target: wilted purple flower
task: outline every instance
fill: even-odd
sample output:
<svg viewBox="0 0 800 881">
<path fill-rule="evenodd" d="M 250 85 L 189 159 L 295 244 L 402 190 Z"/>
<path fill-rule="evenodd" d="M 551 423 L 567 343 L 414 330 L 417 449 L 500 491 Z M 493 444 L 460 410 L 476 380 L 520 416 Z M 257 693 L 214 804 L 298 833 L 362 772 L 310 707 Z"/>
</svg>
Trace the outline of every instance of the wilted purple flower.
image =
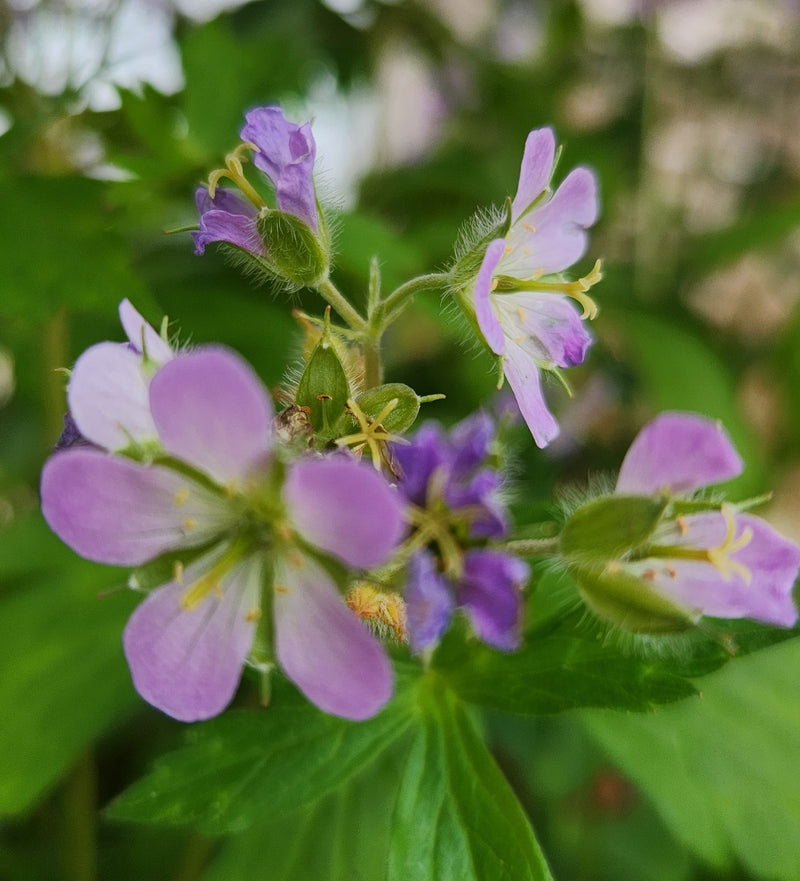
<svg viewBox="0 0 800 881">
<path fill-rule="evenodd" d="M 134 445 L 145 445 L 156 440 L 157 434 L 150 412 L 148 387 L 152 377 L 158 368 L 174 357 L 172 348 L 142 317 L 126 298 L 119 305 L 119 316 L 129 343 L 102 342 L 92 346 L 79 357 L 71 372 L 68 389 L 69 411 L 79 434 L 87 441 L 113 451 L 121 450 Z"/>
<path fill-rule="evenodd" d="M 573 169 L 553 194 L 549 186 L 555 163 L 555 139 L 551 128 L 532 130 L 526 142 L 517 192 L 511 208 L 511 227 L 506 235 L 489 243 L 474 282 L 473 304 L 478 326 L 493 352 L 503 357 L 503 369 L 537 445 L 544 448 L 558 433 L 558 427 L 543 398 L 540 376 L 541 370 L 553 372 L 582 363 L 592 340 L 581 320 L 596 315 L 596 306 L 585 293 L 600 277 L 599 262 L 588 276 L 575 282 L 565 282 L 559 275 L 583 255 L 587 242 L 586 229 L 596 221 L 598 210 L 595 177 L 586 167 Z M 568 300 L 576 299 L 584 309 L 581 316 Z"/>
<path fill-rule="evenodd" d="M 51 527 L 70 547 L 89 559 L 117 565 L 142 565 L 168 552 L 186 552 L 186 565 L 175 563 L 173 578 L 150 593 L 134 612 L 124 632 L 124 647 L 136 688 L 147 701 L 183 722 L 208 718 L 222 711 L 233 697 L 262 615 L 271 624 L 262 632 L 274 634 L 275 656 L 288 677 L 322 710 L 357 720 L 376 713 L 392 694 L 392 670 L 379 642 L 346 607 L 334 581 L 319 560 L 322 551 L 357 569 L 378 565 L 390 554 L 404 529 L 401 499 L 376 472 L 344 456 L 307 458 L 285 464 L 278 462 L 272 434 L 272 406 L 252 368 L 228 350 L 208 346 L 170 360 L 154 375 L 149 388 L 150 412 L 162 453 L 149 465 L 87 447 L 57 453 L 46 463 L 42 477 L 43 513 Z M 272 583 L 268 600 L 263 588 Z"/>
<path fill-rule="evenodd" d="M 800 565 L 800 549 L 760 518 L 737 510 L 733 504 L 692 497 L 696 490 L 738 476 L 743 464 L 722 426 L 695 414 L 671 412 L 660 415 L 640 431 L 623 461 L 615 493 L 616 518 L 625 517 L 625 505 L 633 509 L 644 496 L 656 497 L 652 523 L 644 524 L 643 537 L 613 559 L 592 563 L 591 541 L 576 556 L 576 574 L 588 603 L 625 628 L 643 632 L 676 629 L 705 615 L 726 618 L 747 617 L 785 627 L 793 626 L 799 616 L 791 595 Z M 615 518 L 603 520 L 610 509 L 600 501 L 587 510 L 598 518 L 596 524 L 584 533 L 589 538 L 601 536 L 606 547 Z"/>
<path fill-rule="evenodd" d="M 280 107 L 259 107 L 246 114 L 246 123 L 240 133 L 244 143 L 226 158 L 226 167 L 211 174 L 208 187 L 197 188 L 195 199 L 200 218 L 200 231 L 193 233 L 197 254 L 202 254 L 207 243 L 217 241 L 226 242 L 258 256 L 267 257 L 268 253 L 258 223 L 259 218 L 270 211 L 262 198 L 245 177 L 242 167 L 242 152 L 252 148 L 254 165 L 265 173 L 274 187 L 278 210 L 298 218 L 315 234 L 319 231 L 319 220 L 312 174 L 316 150 L 310 124 L 299 126 L 286 120 Z M 224 177 L 229 178 L 237 186 L 244 197 L 218 187 L 219 180 Z"/>
<path fill-rule="evenodd" d="M 455 609 L 463 609 L 480 640 L 506 651 L 518 646 L 521 608 L 520 590 L 529 575 L 527 564 L 507 553 L 474 545 L 482 539 L 503 537 L 507 531 L 507 514 L 497 494 L 502 483 L 498 472 L 485 464 L 495 433 L 490 416 L 480 411 L 445 434 L 437 424 L 429 422 L 422 426 L 408 445 L 396 445 L 393 452 L 402 474 L 398 487 L 409 502 L 408 517 L 417 529 L 411 540 L 423 546 L 410 558 L 405 596 L 409 639 L 412 650 L 419 652 L 437 644 Z"/>
<path fill-rule="evenodd" d="M 668 518 L 659 526 L 642 558 L 624 563 L 625 570 L 643 579 L 649 589 L 655 591 L 696 617 L 701 614 L 727 618 L 747 617 L 786 627 L 792 626 L 799 616 L 791 595 L 800 564 L 800 549 L 759 517 L 737 511 L 733 505 L 724 503 L 715 510 L 687 513 Z M 615 492 L 628 495 L 663 494 L 680 497 L 711 484 L 731 479 L 742 472 L 742 462 L 721 424 L 690 413 L 667 412 L 660 415 L 641 430 L 624 457 Z"/>
</svg>

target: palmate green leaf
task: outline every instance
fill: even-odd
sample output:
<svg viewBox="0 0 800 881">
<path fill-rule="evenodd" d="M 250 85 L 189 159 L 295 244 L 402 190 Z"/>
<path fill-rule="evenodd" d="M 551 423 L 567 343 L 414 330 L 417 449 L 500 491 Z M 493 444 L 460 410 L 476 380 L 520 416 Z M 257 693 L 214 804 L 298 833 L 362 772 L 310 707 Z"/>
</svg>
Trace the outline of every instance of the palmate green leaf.
<svg viewBox="0 0 800 881">
<path fill-rule="evenodd" d="M 560 633 L 532 637 L 518 652 L 504 654 L 477 644 L 468 645 L 456 634 L 450 634 L 435 656 L 435 665 L 451 687 L 466 701 L 506 712 L 528 715 L 548 714 L 586 706 L 600 706 L 641 711 L 697 694 L 697 688 L 686 679 L 669 671 L 657 658 L 645 659 L 637 657 L 599 639 L 596 632 L 588 632 L 585 628 L 572 634 Z"/>
<path fill-rule="evenodd" d="M 794 640 L 731 665 L 703 683 L 703 699 L 663 709 L 656 717 L 630 716 L 593 711 L 579 716 L 587 731 L 600 743 L 621 771 L 641 788 L 675 836 L 691 850 L 720 869 L 741 862 L 755 877 L 796 881 L 800 840 L 800 788 L 796 771 L 800 763 L 800 641 Z"/>
<path fill-rule="evenodd" d="M 275 822 L 254 827 L 246 832 L 228 837 L 218 857 L 203 877 L 203 881 L 343 881 L 386 881 L 388 856 L 393 826 L 393 809 L 402 771 L 406 738 L 400 738 L 374 763 L 333 792 L 318 801 Z"/>
<path fill-rule="evenodd" d="M 546 862 L 520 804 L 455 696 L 434 680 L 427 696 L 427 710 L 416 731 L 397 800 L 389 862 L 389 881 L 531 881 L 553 881 Z"/>
<path fill-rule="evenodd" d="M 281 817 L 338 788 L 405 732 L 411 720 L 410 706 L 407 696 L 401 692 L 383 712 L 373 719 L 358 723 L 325 714 L 312 705 L 278 701 L 268 710 L 236 711 L 192 728 L 185 747 L 159 759 L 152 772 L 134 784 L 110 805 L 106 815 L 112 819 L 173 824 L 192 824 L 211 834 L 237 831 Z"/>
<path fill-rule="evenodd" d="M 121 648 L 121 631 L 136 599 L 125 590 L 98 599 L 97 592 L 115 582 L 108 568 L 86 563 L 65 550 L 37 515 L 0 534 L 0 582 L 4 587 L 0 610 L 0 718 L 0 816 L 22 813 L 59 779 L 90 744 L 137 704 Z"/>
</svg>

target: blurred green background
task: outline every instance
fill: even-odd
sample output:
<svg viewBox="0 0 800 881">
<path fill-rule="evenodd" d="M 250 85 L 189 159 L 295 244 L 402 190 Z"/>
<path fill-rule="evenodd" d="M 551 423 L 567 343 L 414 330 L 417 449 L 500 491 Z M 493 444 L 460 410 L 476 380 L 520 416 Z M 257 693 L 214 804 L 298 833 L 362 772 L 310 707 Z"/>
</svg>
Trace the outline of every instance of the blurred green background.
<svg viewBox="0 0 800 881">
<path fill-rule="evenodd" d="M 563 437 L 544 454 L 520 431 L 515 439 L 516 505 L 521 519 L 546 516 L 558 488 L 615 468 L 637 428 L 660 408 L 692 409 L 723 420 L 749 465 L 733 488 L 736 498 L 774 488 L 765 516 L 796 541 L 800 536 L 800 12 L 792 0 L 686 0 L 682 2 L 486 0 L 268 0 L 238 5 L 191 0 L 14 1 L 0 7 L 0 734 L 0 879 L 12 881 L 119 879 L 381 881 L 392 810 L 378 795 L 394 785 L 391 767 L 355 782 L 334 806 L 343 818 L 341 836 L 302 843 L 302 826 L 292 821 L 217 841 L 194 834 L 104 821 L 101 808 L 149 767 L 155 755 L 180 743 L 185 729 L 148 707 L 132 692 L 119 635 L 135 599 L 123 590 L 125 573 L 81 562 L 49 534 L 38 513 L 38 473 L 62 427 L 66 367 L 93 341 L 121 338 L 115 307 L 126 296 L 154 323 L 166 312 L 184 342 L 224 341 L 244 354 L 273 388 L 299 356 L 299 335 L 289 307 L 321 308 L 311 295 L 275 298 L 237 276 L 216 252 L 195 258 L 189 233 L 163 233 L 195 221 L 192 192 L 235 144 L 245 109 L 279 101 L 294 121 L 314 120 L 322 198 L 338 217 L 336 280 L 342 290 L 364 297 L 370 257 L 379 255 L 386 287 L 445 266 L 460 224 L 477 208 L 513 194 L 525 137 L 530 128 L 553 124 L 564 147 L 558 176 L 578 163 L 593 166 L 601 180 L 602 216 L 578 273 L 605 259 L 595 346 L 585 366 L 572 372 L 575 397 L 551 390 Z M 560 881 L 796 881 L 800 876 L 800 649 L 793 641 L 736 662 L 703 682 L 704 699 L 667 707 L 651 717 L 588 710 L 537 721 L 487 716 L 486 733 Z M 447 421 L 459 419 L 493 393 L 492 364 L 469 343 L 459 321 L 433 295 L 419 297 L 387 337 L 387 378 L 448 396 L 427 411 Z"/>
</svg>

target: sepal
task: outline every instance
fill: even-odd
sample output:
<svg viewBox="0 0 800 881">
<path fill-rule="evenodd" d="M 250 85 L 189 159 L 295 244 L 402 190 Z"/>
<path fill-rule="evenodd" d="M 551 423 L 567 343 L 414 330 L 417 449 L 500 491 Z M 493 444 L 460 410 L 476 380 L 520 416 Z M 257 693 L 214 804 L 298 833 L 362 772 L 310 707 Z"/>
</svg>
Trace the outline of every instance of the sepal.
<svg viewBox="0 0 800 881">
<path fill-rule="evenodd" d="M 328 274 L 330 263 L 330 241 L 326 226 L 320 214 L 320 231 L 317 235 L 305 222 L 292 214 L 276 210 L 269 210 L 262 212 L 255 224 L 269 254 L 264 262 L 276 276 L 288 280 L 294 285 L 313 287 L 324 281 Z"/>
<path fill-rule="evenodd" d="M 627 496 L 607 496 L 596 499 L 581 506 L 567 520 L 560 537 L 561 551 L 567 561 L 582 562 L 604 562 L 610 559 L 616 559 L 640 547 L 654 532 L 669 502 L 663 497 Z"/>
<path fill-rule="evenodd" d="M 388 383 L 361 392 L 356 398 L 356 402 L 363 412 L 373 420 L 377 418 L 387 407 L 392 401 L 396 401 L 394 407 L 381 419 L 381 423 L 387 432 L 398 434 L 407 430 L 416 420 L 420 407 L 420 397 L 407 385 L 400 383 Z"/>
<path fill-rule="evenodd" d="M 612 562 L 607 565 L 597 564 L 576 565 L 571 567 L 571 573 L 575 576 L 580 594 L 589 608 L 599 616 L 629 632 L 650 634 L 680 632 L 689 629 L 701 616 L 699 612 L 695 613 L 676 605 L 658 593 L 648 588 L 643 580 Z"/>
<path fill-rule="evenodd" d="M 346 373 L 335 347 L 327 318 L 322 336 L 311 354 L 298 386 L 295 402 L 300 408 L 307 408 L 310 423 L 316 432 L 325 435 L 331 432 L 344 413 L 350 394 Z"/>
</svg>

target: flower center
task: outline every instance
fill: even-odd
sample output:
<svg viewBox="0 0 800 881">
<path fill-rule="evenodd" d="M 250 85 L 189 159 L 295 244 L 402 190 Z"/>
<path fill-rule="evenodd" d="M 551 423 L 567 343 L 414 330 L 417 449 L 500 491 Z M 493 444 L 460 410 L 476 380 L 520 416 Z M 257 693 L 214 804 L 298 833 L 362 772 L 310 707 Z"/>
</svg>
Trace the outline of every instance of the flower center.
<svg viewBox="0 0 800 881">
<path fill-rule="evenodd" d="M 748 586 L 752 580 L 752 572 L 748 567 L 732 558 L 734 554 L 748 545 L 753 537 L 753 531 L 748 526 L 743 530 L 740 536 L 736 539 L 736 523 L 733 506 L 724 502 L 719 509 L 725 521 L 727 531 L 722 541 L 718 546 L 707 549 L 695 549 L 677 546 L 658 546 L 648 549 L 646 555 L 681 559 L 698 560 L 711 563 L 720 573 L 725 581 L 729 581 L 734 575 L 739 575 Z M 685 521 L 678 526 L 684 535 L 687 531 Z"/>
<path fill-rule="evenodd" d="M 195 608 L 212 592 L 221 599 L 224 594 L 221 584 L 223 579 L 233 566 L 248 553 L 247 542 L 239 541 L 233 543 L 225 550 L 217 561 L 199 578 L 191 584 L 181 598 L 181 604 L 184 609 L 191 610 Z M 176 567 L 175 577 L 180 585 L 183 579 L 183 567 Z"/>
<path fill-rule="evenodd" d="M 340 446 L 350 446 L 356 454 L 362 452 L 365 448 L 369 449 L 373 464 L 376 470 L 380 471 L 384 463 L 391 472 L 391 459 L 386 446 L 389 442 L 406 443 L 405 439 L 390 433 L 383 427 L 382 422 L 399 404 L 399 399 L 394 398 L 389 401 L 375 418 L 371 419 L 352 398 L 347 401 L 347 408 L 357 421 L 360 431 L 337 439 L 336 444 Z"/>
<path fill-rule="evenodd" d="M 577 301 L 583 309 L 581 319 L 594 319 L 600 310 L 596 303 L 586 292 L 602 279 L 602 271 L 601 260 L 597 260 L 591 271 L 585 276 L 575 281 L 540 281 L 541 271 L 535 274 L 528 279 L 522 280 L 506 276 L 499 276 L 493 279 L 492 286 L 492 291 L 499 294 L 511 292 L 531 290 L 538 292 L 551 292 L 563 294 Z"/>
<path fill-rule="evenodd" d="M 209 195 L 213 200 L 219 181 L 223 178 L 229 178 L 256 208 L 260 210 L 267 207 L 265 202 L 245 177 L 242 162 L 247 161 L 247 157 L 242 155 L 247 150 L 259 151 L 258 147 L 250 142 L 244 142 L 225 157 L 225 168 L 215 170 L 209 175 L 208 184 Z"/>
</svg>

